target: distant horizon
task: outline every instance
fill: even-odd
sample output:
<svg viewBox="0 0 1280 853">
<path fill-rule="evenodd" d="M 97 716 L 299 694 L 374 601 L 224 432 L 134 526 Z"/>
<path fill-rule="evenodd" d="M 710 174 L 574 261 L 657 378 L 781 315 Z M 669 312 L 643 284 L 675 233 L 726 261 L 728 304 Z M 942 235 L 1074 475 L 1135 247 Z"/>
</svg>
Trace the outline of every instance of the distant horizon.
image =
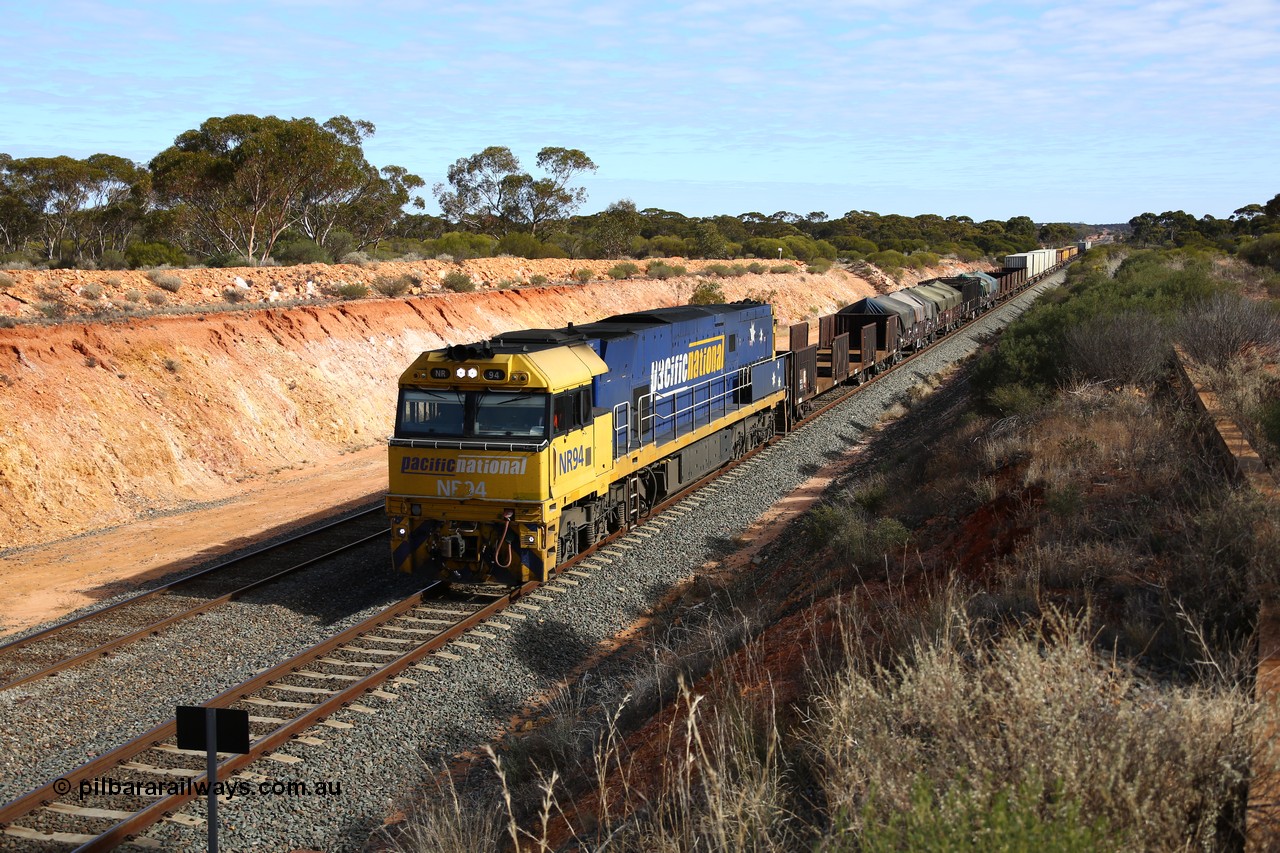
<svg viewBox="0 0 1280 853">
<path fill-rule="evenodd" d="M 371 164 L 401 166 L 425 179 L 428 212 L 439 211 L 429 191 L 454 161 L 494 144 L 509 147 L 531 171 L 537 150 L 547 145 L 582 149 L 600 168 L 579 182 L 589 192 L 585 215 L 624 198 L 691 216 L 824 211 L 833 219 L 850 210 L 999 219 L 1025 215 L 1038 222 L 1122 223 L 1141 213 L 1173 210 L 1225 218 L 1245 204 L 1265 202 L 1280 190 L 1280 0 L 991 3 L 975 0 L 952 4 L 829 0 L 785 10 L 759 0 L 668 2 L 420 3 L 409 0 L 368 0 L 357 8 L 337 0 L 196 1 L 178 6 L 148 0 L 53 1 L 8 9 L 10 43 L 0 58 L 0 103 L 7 120 L 0 151 L 18 157 L 107 153 L 145 162 L 210 117 L 242 113 L 327 119 L 337 114 L 371 121 L 378 131 L 363 147 Z"/>
</svg>

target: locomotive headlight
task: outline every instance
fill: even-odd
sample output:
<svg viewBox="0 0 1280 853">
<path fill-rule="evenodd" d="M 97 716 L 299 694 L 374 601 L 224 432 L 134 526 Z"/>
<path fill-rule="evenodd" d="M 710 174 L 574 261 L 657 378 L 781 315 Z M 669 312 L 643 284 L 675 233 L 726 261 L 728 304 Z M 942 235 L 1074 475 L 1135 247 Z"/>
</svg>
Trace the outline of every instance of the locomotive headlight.
<svg viewBox="0 0 1280 853">
<path fill-rule="evenodd" d="M 534 534 L 525 534 L 522 538 L 524 545 L 530 546 L 534 545 L 536 540 Z"/>
<path fill-rule="evenodd" d="M 478 376 L 478 372 L 476 368 L 472 367 L 466 371 L 466 377 L 473 379 Z"/>
<path fill-rule="evenodd" d="M 458 378 L 464 378 L 466 375 L 466 369 L 462 367 L 457 367 L 455 374 Z"/>
<path fill-rule="evenodd" d="M 397 532 L 398 536 L 403 537 L 407 536 L 407 531 L 406 527 L 402 526 L 397 528 Z"/>
</svg>

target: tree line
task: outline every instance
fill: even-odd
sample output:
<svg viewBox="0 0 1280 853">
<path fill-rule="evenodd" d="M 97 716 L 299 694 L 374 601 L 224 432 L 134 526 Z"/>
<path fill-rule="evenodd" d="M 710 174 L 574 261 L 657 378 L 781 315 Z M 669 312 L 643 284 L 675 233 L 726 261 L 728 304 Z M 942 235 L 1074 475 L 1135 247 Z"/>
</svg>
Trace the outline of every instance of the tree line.
<svg viewBox="0 0 1280 853">
<path fill-rule="evenodd" d="M 1254 265 L 1280 271 L 1280 193 L 1265 203 L 1251 203 L 1235 210 L 1230 217 L 1223 219 L 1205 215 L 1199 218 L 1180 210 L 1157 214 L 1145 212 L 1129 220 L 1130 234 L 1127 241 L 1139 246 L 1222 252 L 1237 255 Z"/>
<path fill-rule="evenodd" d="M 928 214 L 912 217 L 856 209 L 833 219 L 820 210 L 801 215 L 787 211 L 696 217 L 619 200 L 597 214 L 577 215 L 588 196 L 577 180 L 598 167 L 578 148 L 545 147 L 535 155 L 536 170 L 527 172 L 511 149 L 495 145 L 453 163 L 432 190 L 442 215 L 425 214 L 424 179 L 397 165 L 375 167 L 366 159 L 362 144 L 376 133 L 373 124 L 339 115 L 326 121 L 235 115 L 212 118 L 179 136 L 145 165 L 109 153 L 78 159 L 67 156 L 16 158 L 0 152 L 0 265 L 94 268 L 202 265 L 228 266 L 445 257 L 460 259 L 504 254 L 532 258 L 644 258 L 657 256 L 866 260 L 887 268 L 931 265 L 943 254 L 972 260 L 1068 242 L 1083 234 L 1083 226 L 1061 222 L 1037 226 L 1029 217 L 976 221 L 968 217 Z"/>
</svg>

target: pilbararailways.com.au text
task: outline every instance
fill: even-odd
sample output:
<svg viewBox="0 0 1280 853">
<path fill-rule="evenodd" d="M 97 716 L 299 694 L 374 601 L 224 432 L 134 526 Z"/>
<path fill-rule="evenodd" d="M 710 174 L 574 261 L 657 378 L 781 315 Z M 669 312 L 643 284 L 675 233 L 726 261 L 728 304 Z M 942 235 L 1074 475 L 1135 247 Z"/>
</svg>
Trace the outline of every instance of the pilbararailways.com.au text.
<svg viewBox="0 0 1280 853">
<path fill-rule="evenodd" d="M 80 780 L 78 790 L 80 799 L 99 796 L 130 796 L 155 798 L 183 795 L 208 796 L 208 784 L 206 780 L 195 781 L 188 779 L 168 781 L 126 781 L 105 778 Z M 340 780 L 319 780 L 311 782 L 303 780 L 281 780 L 254 782 L 241 779 L 231 779 L 215 783 L 215 795 L 229 799 L 259 796 L 282 796 L 297 797 L 314 796 L 337 797 L 342 795 L 342 784 Z"/>
</svg>

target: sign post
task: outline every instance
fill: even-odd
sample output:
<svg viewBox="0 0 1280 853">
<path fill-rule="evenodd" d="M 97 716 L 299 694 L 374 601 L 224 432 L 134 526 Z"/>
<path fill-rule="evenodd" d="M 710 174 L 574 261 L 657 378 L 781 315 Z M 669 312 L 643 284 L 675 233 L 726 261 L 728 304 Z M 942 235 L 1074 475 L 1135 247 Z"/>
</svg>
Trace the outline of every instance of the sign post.
<svg viewBox="0 0 1280 853">
<path fill-rule="evenodd" d="M 249 753 L 249 716 L 247 711 L 199 706 L 178 706 L 176 716 L 178 749 L 204 750 L 208 753 L 206 778 L 208 803 L 207 807 L 208 853 L 218 853 L 217 790 L 217 753 Z"/>
</svg>

